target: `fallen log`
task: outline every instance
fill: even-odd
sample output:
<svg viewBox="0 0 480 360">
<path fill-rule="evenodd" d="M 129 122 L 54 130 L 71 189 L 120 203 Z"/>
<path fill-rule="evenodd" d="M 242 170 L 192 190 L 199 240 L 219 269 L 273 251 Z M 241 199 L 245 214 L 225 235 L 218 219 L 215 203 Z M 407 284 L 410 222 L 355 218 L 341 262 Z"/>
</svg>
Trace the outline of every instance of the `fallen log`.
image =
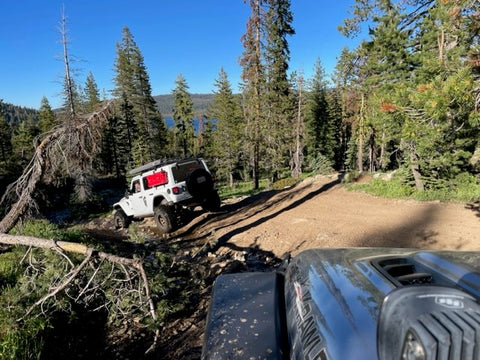
<svg viewBox="0 0 480 360">
<path fill-rule="evenodd" d="M 99 259 L 124 266 L 128 266 L 136 270 L 141 277 L 145 298 L 148 304 L 148 311 L 155 324 L 159 320 L 155 311 L 155 306 L 151 298 L 149 285 L 147 276 L 143 266 L 143 261 L 140 259 L 133 259 L 117 256 L 112 254 L 99 251 L 80 243 L 66 242 L 27 236 L 19 236 L 0 233 L 0 243 L 6 245 L 19 246 L 17 245 L 39 248 L 48 249 L 65 253 L 74 253 L 84 255 L 85 257 L 84 261 L 72 270 L 60 286 L 53 287 L 51 291 L 35 302 L 27 311 L 26 315 L 30 314 L 36 307 L 40 306 L 47 300 L 67 288 L 86 265 L 95 259 Z M 159 337 L 159 329 L 157 329 L 152 344 L 146 353 L 150 352 L 156 347 Z"/>
</svg>

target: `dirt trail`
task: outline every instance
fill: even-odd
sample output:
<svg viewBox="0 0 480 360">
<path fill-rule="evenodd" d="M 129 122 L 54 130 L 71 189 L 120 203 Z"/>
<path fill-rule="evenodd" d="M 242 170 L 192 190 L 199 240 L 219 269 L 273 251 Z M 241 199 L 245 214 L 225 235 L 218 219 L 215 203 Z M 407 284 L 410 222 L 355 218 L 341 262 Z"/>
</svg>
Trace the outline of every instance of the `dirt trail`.
<svg viewBox="0 0 480 360">
<path fill-rule="evenodd" d="M 341 185 L 338 176 L 318 176 L 305 180 L 293 187 L 279 191 L 267 191 L 251 197 L 224 201 L 221 212 L 216 214 L 199 213 L 186 225 L 172 234 L 168 240 L 159 240 L 153 220 L 148 219 L 137 224 L 153 242 L 160 245 L 174 243 L 178 245 L 179 253 L 187 255 L 190 266 L 206 272 L 205 288 L 192 290 L 197 300 L 193 309 L 182 318 L 170 323 L 161 331 L 165 338 L 157 352 L 164 359 L 200 359 L 203 332 L 212 283 L 219 273 L 258 270 L 267 270 L 276 265 L 286 253 L 294 255 L 305 249 L 320 247 L 405 247 L 430 249 L 480 250 L 480 215 L 478 203 L 464 204 L 385 199 L 358 192 L 348 191 Z M 109 234 L 112 240 L 129 237 L 126 231 L 114 231 L 111 217 L 89 224 L 90 230 L 102 236 Z"/>
<path fill-rule="evenodd" d="M 216 215 L 204 214 L 173 235 L 182 238 L 198 239 L 215 237 L 219 247 L 224 245 L 241 249 L 256 247 L 280 257 L 289 252 L 293 255 L 304 249 L 318 247 L 406 247 L 432 249 L 480 250 L 480 214 L 477 204 L 448 203 L 385 199 L 358 192 L 349 191 L 344 188 L 337 177 L 318 176 L 313 178 L 309 178 L 291 188 L 276 192 L 266 192 L 254 197 L 235 202 L 228 202 L 223 207 L 224 212 Z"/>
</svg>

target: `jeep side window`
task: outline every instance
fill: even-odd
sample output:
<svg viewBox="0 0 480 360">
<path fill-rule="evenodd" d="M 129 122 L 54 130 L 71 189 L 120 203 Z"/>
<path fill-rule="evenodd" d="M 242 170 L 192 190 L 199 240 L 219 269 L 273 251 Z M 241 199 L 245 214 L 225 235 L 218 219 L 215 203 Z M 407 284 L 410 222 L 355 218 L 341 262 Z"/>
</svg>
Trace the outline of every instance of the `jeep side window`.
<svg viewBox="0 0 480 360">
<path fill-rule="evenodd" d="M 132 186 L 132 191 L 133 193 L 137 193 L 141 191 L 140 181 L 138 180 L 134 181 L 134 182 Z"/>
<path fill-rule="evenodd" d="M 144 187 L 145 191 L 146 190 L 150 189 L 150 186 L 149 186 L 147 177 L 143 177 L 142 179 Z"/>
</svg>

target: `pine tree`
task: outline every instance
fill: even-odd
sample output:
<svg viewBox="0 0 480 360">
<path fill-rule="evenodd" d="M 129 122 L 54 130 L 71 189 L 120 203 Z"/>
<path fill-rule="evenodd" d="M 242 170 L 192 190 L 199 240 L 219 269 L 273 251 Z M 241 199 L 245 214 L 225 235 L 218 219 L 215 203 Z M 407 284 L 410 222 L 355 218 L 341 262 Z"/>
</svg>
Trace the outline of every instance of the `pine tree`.
<svg viewBox="0 0 480 360">
<path fill-rule="evenodd" d="M 438 2 L 433 6 L 420 24 L 417 40 L 422 49 L 414 54 L 416 60 L 419 65 L 416 71 L 416 81 L 404 88 L 408 95 L 398 99 L 398 104 L 408 108 L 402 132 L 409 151 L 410 166 L 416 178 L 417 189 L 428 188 L 444 188 L 448 186 L 448 181 L 469 168 L 468 160 L 474 151 L 474 139 L 479 136 L 478 123 L 471 115 L 476 112 L 474 105 L 474 79 L 470 68 L 463 60 L 475 37 L 469 30 L 472 19 L 467 14 L 474 9 L 479 10 L 480 4 Z"/>
<path fill-rule="evenodd" d="M 23 168 L 27 165 L 31 158 L 33 154 L 34 150 L 34 138 L 37 133 L 37 129 L 32 119 L 21 122 L 15 132 L 12 138 L 13 148 L 13 152 L 16 158 L 16 160 Z"/>
<path fill-rule="evenodd" d="M 100 96 L 97 84 L 92 73 L 90 72 L 87 77 L 86 80 L 84 93 L 85 101 L 85 112 L 90 113 L 96 109 L 100 102 Z"/>
<path fill-rule="evenodd" d="M 64 107 L 67 111 L 67 114 L 65 120 L 67 126 L 74 120 L 77 114 L 77 110 L 76 106 L 79 102 L 79 94 L 74 80 L 72 74 L 70 63 L 67 34 L 67 22 L 65 13 L 63 8 L 61 21 L 59 27 L 59 31 L 61 36 L 61 40 L 63 49 L 63 58 L 65 70 L 64 74 L 63 91 L 64 103 Z"/>
<path fill-rule="evenodd" d="M 338 61 L 333 78 L 335 85 L 336 92 L 339 92 L 337 102 L 334 106 L 339 106 L 339 115 L 342 120 L 343 127 L 342 134 L 342 142 L 343 146 L 342 155 L 345 161 L 345 168 L 351 170 L 356 169 L 363 170 L 363 163 L 358 169 L 357 165 L 358 163 L 356 155 L 358 151 L 354 136 L 352 138 L 352 133 L 358 126 L 357 120 L 360 118 L 356 116 L 358 113 L 358 98 L 359 94 L 357 90 L 362 82 L 359 72 L 360 57 L 356 51 L 350 51 L 344 47 Z"/>
<path fill-rule="evenodd" d="M 38 125 L 40 129 L 41 133 L 45 133 L 52 129 L 57 123 L 56 115 L 53 111 L 47 98 L 45 96 L 41 98 L 41 103 L 38 115 Z"/>
<path fill-rule="evenodd" d="M 334 157 L 331 120 L 329 112 L 329 106 L 327 96 L 327 83 L 325 79 L 325 73 L 320 61 L 321 60 L 317 60 L 314 77 L 311 81 L 306 112 L 307 138 L 306 145 L 307 156 L 310 163 L 314 162 L 319 156 L 325 156 L 329 161 L 333 161 Z"/>
<path fill-rule="evenodd" d="M 294 142 L 291 151 L 292 154 L 291 159 L 291 174 L 293 178 L 298 178 L 302 172 L 303 168 L 305 140 L 305 116 L 306 98 L 305 83 L 303 74 L 298 75 L 294 74 L 292 84 L 294 100 L 296 109 L 296 118 L 294 132 Z"/>
<path fill-rule="evenodd" d="M 451 180 L 462 172 L 468 170 L 468 160 L 477 143 L 479 117 L 475 107 L 475 78 L 466 59 L 469 51 L 478 45 L 478 14 L 480 3 L 468 1 L 447 1 L 411 2 L 409 7 L 402 7 L 402 1 L 374 0 L 356 2 L 353 18 L 346 21 L 343 30 L 351 34 L 363 20 L 370 20 L 371 41 L 362 43 L 358 51 L 358 73 L 362 79 L 359 85 L 357 130 L 357 150 L 368 149 L 369 170 L 374 170 L 379 167 L 386 169 L 392 157 L 396 153 L 397 166 L 408 168 L 418 190 L 448 187 Z M 364 156 L 358 156 L 360 163 Z"/>
<path fill-rule="evenodd" d="M 338 170 L 342 170 L 344 166 L 346 152 L 350 135 L 350 129 L 349 124 L 343 122 L 342 111 L 342 105 L 341 92 L 337 89 L 333 89 L 330 93 L 328 97 L 329 111 L 328 109 L 331 126 L 331 137 L 333 153 L 333 159 L 334 169 Z"/>
<path fill-rule="evenodd" d="M 193 103 L 190 95 L 188 92 L 189 87 L 184 77 L 179 73 L 175 82 L 176 86 L 173 91 L 174 103 L 173 115 L 174 123 L 174 149 L 176 157 L 180 155 L 185 157 L 194 153 L 194 132 L 193 119 L 194 115 L 193 110 Z"/>
<path fill-rule="evenodd" d="M 216 91 L 208 110 L 207 114 L 208 118 L 214 120 L 216 124 L 216 130 L 213 136 L 213 149 L 212 154 L 215 154 L 215 164 L 217 168 L 217 175 L 227 180 L 230 187 L 233 187 L 234 175 L 239 172 L 241 160 L 244 156 L 242 128 L 244 124 L 242 119 L 240 103 L 233 93 L 228 77 L 222 67 L 215 82 Z"/>
<path fill-rule="evenodd" d="M 294 142 L 294 108 L 290 96 L 290 86 L 287 73 L 290 54 L 287 37 L 296 34 L 292 26 L 293 18 L 290 8 L 290 0 L 268 0 L 268 7 L 264 16 L 265 38 L 265 48 L 264 52 L 266 75 L 266 85 L 267 117 L 265 126 L 266 156 L 264 166 L 270 174 L 273 181 L 277 179 L 280 173 L 285 173 L 292 160 L 289 156 L 289 151 L 292 147 Z"/>
<path fill-rule="evenodd" d="M 166 130 L 162 117 L 156 108 L 156 104 L 151 93 L 151 87 L 143 56 L 135 41 L 128 27 L 124 27 L 122 33 L 122 42 L 117 45 L 117 57 L 115 63 L 116 70 L 114 95 L 120 100 L 120 112 L 119 116 L 123 123 L 121 127 L 124 132 L 121 137 L 128 139 L 127 153 L 131 151 L 135 142 L 136 151 L 142 150 L 146 152 L 140 156 L 135 156 L 135 159 L 148 161 L 165 154 Z M 133 167 L 140 165 L 129 155 L 130 160 L 135 162 L 129 165 Z M 124 154 L 120 158 L 125 158 Z"/>
<path fill-rule="evenodd" d="M 141 139 L 143 143 L 142 147 L 147 151 L 143 156 L 150 161 L 158 157 L 165 155 L 165 150 L 162 146 L 166 140 L 166 131 L 163 120 L 157 109 L 152 93 L 149 76 L 145 65 L 143 56 L 138 47 L 136 47 L 133 56 L 135 95 L 133 98 L 133 108 L 136 116 Z"/>
<path fill-rule="evenodd" d="M 258 190 L 260 175 L 260 161 L 265 130 L 264 125 L 264 116 L 266 108 L 266 102 L 264 97 L 266 80 L 265 75 L 265 69 L 262 63 L 262 36 L 264 20 L 263 19 L 263 7 L 266 0 L 250 0 L 249 3 L 251 10 L 251 14 L 247 22 L 247 29 L 242 38 L 244 50 L 240 62 L 242 69 L 241 77 L 243 82 L 242 86 L 243 98 L 243 110 L 246 123 L 245 130 L 245 135 L 246 145 L 250 154 L 253 183 L 253 188 Z"/>
</svg>

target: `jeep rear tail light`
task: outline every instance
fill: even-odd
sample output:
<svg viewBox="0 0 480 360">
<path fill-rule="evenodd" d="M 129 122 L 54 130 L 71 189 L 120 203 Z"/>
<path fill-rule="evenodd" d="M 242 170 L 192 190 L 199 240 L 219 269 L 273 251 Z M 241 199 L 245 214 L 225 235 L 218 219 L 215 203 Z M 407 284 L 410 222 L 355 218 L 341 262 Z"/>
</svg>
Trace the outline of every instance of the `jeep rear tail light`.
<svg viewBox="0 0 480 360">
<path fill-rule="evenodd" d="M 173 194 L 180 194 L 182 192 L 181 188 L 177 187 L 173 187 L 172 190 Z"/>
</svg>

